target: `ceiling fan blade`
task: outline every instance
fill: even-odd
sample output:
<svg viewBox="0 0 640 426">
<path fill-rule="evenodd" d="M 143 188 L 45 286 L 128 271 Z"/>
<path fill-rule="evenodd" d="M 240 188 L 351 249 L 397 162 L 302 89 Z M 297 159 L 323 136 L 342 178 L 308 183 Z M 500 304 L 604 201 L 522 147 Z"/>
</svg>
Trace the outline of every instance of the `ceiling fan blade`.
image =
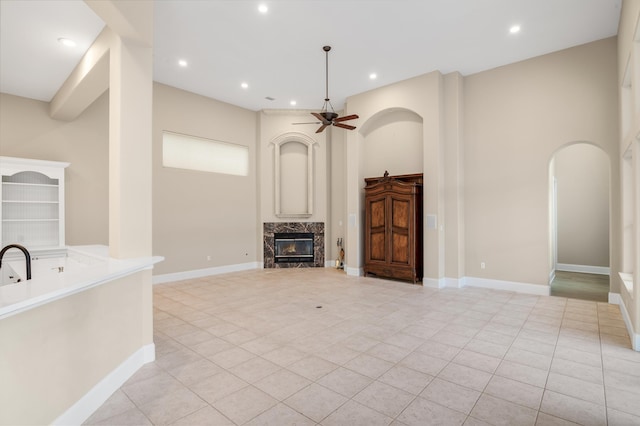
<svg viewBox="0 0 640 426">
<path fill-rule="evenodd" d="M 348 130 L 352 130 L 357 128 L 354 126 L 344 124 L 340 123 L 334 123 L 333 125 L 337 127 L 343 128 Z"/>
<path fill-rule="evenodd" d="M 299 122 L 297 123 L 292 123 L 292 125 L 298 125 L 315 124 L 323 124 L 320 122 Z"/>
<path fill-rule="evenodd" d="M 324 123 L 326 120 L 321 114 L 314 112 L 313 112 L 310 114 L 317 118 L 320 122 Z"/>
<path fill-rule="evenodd" d="M 328 125 L 329 124 L 324 124 L 314 133 L 321 133 Z"/>
<path fill-rule="evenodd" d="M 359 116 L 355 114 L 350 115 L 336 118 L 334 121 L 335 122 L 339 122 L 346 121 L 359 118 Z"/>
</svg>

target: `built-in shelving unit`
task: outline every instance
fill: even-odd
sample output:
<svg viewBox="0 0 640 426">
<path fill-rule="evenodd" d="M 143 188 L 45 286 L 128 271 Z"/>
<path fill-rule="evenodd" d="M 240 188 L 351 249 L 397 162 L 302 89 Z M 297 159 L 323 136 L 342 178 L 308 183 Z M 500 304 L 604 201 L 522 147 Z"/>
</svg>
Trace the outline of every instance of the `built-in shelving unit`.
<svg viewBox="0 0 640 426">
<path fill-rule="evenodd" d="M 0 195 L 2 206 L 0 213 L 0 242 L 2 246 L 10 244 L 21 244 L 30 250 L 37 249 L 59 248 L 65 245 L 64 218 L 64 171 L 69 163 L 6 157 L 0 157 L 0 174 L 1 178 Z"/>
</svg>

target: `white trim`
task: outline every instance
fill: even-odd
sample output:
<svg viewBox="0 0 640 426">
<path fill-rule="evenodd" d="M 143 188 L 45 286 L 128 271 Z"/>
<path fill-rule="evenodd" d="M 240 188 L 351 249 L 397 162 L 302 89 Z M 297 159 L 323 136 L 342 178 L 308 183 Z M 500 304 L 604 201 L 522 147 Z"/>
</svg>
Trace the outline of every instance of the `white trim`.
<svg viewBox="0 0 640 426">
<path fill-rule="evenodd" d="M 426 287 L 440 289 L 445 287 L 446 283 L 446 279 L 444 278 L 436 279 L 438 278 L 424 278 L 423 276 L 422 283 L 423 287 Z"/>
<path fill-rule="evenodd" d="M 314 177 L 313 168 L 314 163 L 313 158 L 313 146 L 318 142 L 304 133 L 300 132 L 288 132 L 278 136 L 270 141 L 274 146 L 274 207 L 276 217 L 310 217 L 313 213 L 313 192 L 314 186 L 313 175 Z M 281 146 L 287 143 L 299 143 L 306 146 L 307 150 L 307 200 L 305 212 L 289 213 L 281 213 L 280 172 L 280 154 Z"/>
<path fill-rule="evenodd" d="M 619 275 L 622 281 L 625 288 L 630 295 L 633 294 L 633 274 L 621 272 L 619 272 Z"/>
<path fill-rule="evenodd" d="M 621 297 L 619 293 L 615 293 L 609 292 L 608 295 L 608 302 L 609 304 L 620 305 L 622 302 Z"/>
<path fill-rule="evenodd" d="M 610 275 L 610 267 L 594 266 L 584 265 L 564 264 L 558 263 L 556 270 L 560 271 L 573 272 L 594 274 L 605 275 Z"/>
<path fill-rule="evenodd" d="M 551 271 L 549 277 L 549 286 L 555 279 L 556 275 L 556 271 L 555 269 Z"/>
<path fill-rule="evenodd" d="M 151 343 L 140 348 L 133 354 L 108 374 L 81 398 L 54 421 L 52 425 L 78 425 L 83 423 L 117 390 L 145 364 L 155 360 L 155 345 Z"/>
<path fill-rule="evenodd" d="M 619 305 L 630 339 L 633 350 L 640 352 L 640 333 L 636 333 L 633 328 L 633 326 L 625 305 L 624 303 L 620 303 Z"/>
<path fill-rule="evenodd" d="M 550 286 L 507 281 L 473 277 L 465 277 L 465 286 L 481 287 L 486 288 L 516 292 L 530 294 L 548 296 L 550 293 Z"/>
<path fill-rule="evenodd" d="M 249 270 L 256 269 L 263 269 L 263 262 L 249 262 L 249 263 L 230 265 L 187 271 L 157 275 L 153 275 L 152 282 L 154 285 L 159 284 L 190 279 L 199 278 L 207 276 L 216 275 Z"/>
<path fill-rule="evenodd" d="M 337 260 L 333 259 L 335 260 L 325 260 L 325 268 L 342 269 L 344 269 L 344 264 L 342 268 L 337 268 L 336 266 L 336 262 Z"/>
<path fill-rule="evenodd" d="M 349 267 L 345 265 L 345 270 L 348 276 L 363 276 L 364 274 L 363 268 L 357 268 Z"/>
<path fill-rule="evenodd" d="M 466 286 L 466 282 L 465 277 L 457 278 L 449 278 L 445 277 L 445 287 L 452 288 L 462 288 Z"/>
</svg>

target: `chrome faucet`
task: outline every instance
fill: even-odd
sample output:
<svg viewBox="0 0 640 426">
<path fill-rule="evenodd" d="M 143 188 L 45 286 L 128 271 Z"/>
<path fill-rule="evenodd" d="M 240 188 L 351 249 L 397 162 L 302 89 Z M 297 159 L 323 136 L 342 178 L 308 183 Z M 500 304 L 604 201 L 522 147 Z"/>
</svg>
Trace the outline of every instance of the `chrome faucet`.
<svg viewBox="0 0 640 426">
<path fill-rule="evenodd" d="M 6 251 L 12 248 L 16 248 L 22 251 L 25 256 L 26 262 L 26 268 L 27 280 L 31 280 L 31 259 L 30 254 L 26 248 L 18 244 L 9 244 L 0 250 L 0 269 L 2 266 L 2 259 Z"/>
</svg>

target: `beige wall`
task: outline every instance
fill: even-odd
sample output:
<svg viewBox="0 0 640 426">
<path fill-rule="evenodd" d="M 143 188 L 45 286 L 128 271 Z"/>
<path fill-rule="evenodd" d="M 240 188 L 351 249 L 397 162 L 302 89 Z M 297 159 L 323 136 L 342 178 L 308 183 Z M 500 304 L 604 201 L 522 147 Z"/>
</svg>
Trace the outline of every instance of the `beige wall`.
<svg viewBox="0 0 640 426">
<path fill-rule="evenodd" d="M 370 122 L 366 129 L 361 130 L 365 141 L 360 145 L 362 149 L 362 175 L 366 177 L 374 177 L 383 176 L 384 172 L 388 171 L 390 175 L 396 175 L 422 173 L 423 147 L 423 131 L 422 118 L 412 111 L 399 109 L 384 112 Z"/>
<path fill-rule="evenodd" d="M 256 113 L 251 111 L 157 83 L 154 87 L 153 139 L 153 254 L 165 256 L 165 261 L 156 266 L 154 274 L 171 273 L 252 262 L 257 261 L 256 233 L 262 231 L 257 229 L 256 180 Z M 162 167 L 162 130 L 242 145 L 249 148 L 250 167 L 248 176 L 235 176 Z"/>
<path fill-rule="evenodd" d="M 329 147 L 331 135 L 329 128 L 318 134 L 314 133 L 319 126 L 315 124 L 307 125 L 291 125 L 298 122 L 312 122 L 317 120 L 306 111 L 264 110 L 259 113 L 259 123 L 258 142 L 260 154 L 257 172 L 259 177 L 259 207 L 258 242 L 259 260 L 263 260 L 262 239 L 262 226 L 264 222 L 325 222 L 325 259 L 330 260 L 336 255 L 332 247 L 335 239 L 332 223 L 331 191 L 334 184 L 331 176 L 333 153 L 333 147 Z M 305 140 L 311 144 L 313 162 L 311 176 L 311 192 L 298 190 L 294 184 L 280 184 L 280 199 L 281 213 L 294 213 L 291 217 L 276 216 L 276 196 L 275 192 L 276 180 L 275 142 L 282 139 Z M 280 171 L 283 177 L 294 178 L 299 175 L 299 183 L 307 182 L 307 168 L 300 164 L 296 167 L 294 163 L 281 157 Z M 296 215 L 292 208 L 305 206 L 307 193 L 312 199 L 312 214 L 308 216 Z M 290 146 L 297 153 L 297 162 L 307 162 L 307 157 L 302 144 L 294 143 Z M 292 151 L 286 147 L 284 151 Z M 340 146 L 336 150 L 340 153 Z M 283 146 L 290 145 L 286 142 Z"/>
<path fill-rule="evenodd" d="M 421 132 L 417 132 L 413 124 L 406 127 L 413 129 L 403 134 L 416 138 L 421 137 L 422 160 L 411 164 L 412 169 L 420 164 L 422 168 L 411 172 L 424 172 L 424 215 L 437 215 L 441 220 L 444 216 L 443 190 L 443 171 L 444 141 L 442 131 L 442 75 L 437 71 L 348 98 L 348 114 L 356 113 L 360 116 L 359 129 L 347 134 L 347 147 L 346 160 L 349 165 L 347 172 L 347 213 L 348 219 L 347 242 L 347 267 L 349 273 L 354 274 L 362 268 L 364 255 L 362 229 L 364 221 L 364 179 L 367 175 L 365 152 L 367 157 L 377 155 L 365 146 L 371 129 L 379 128 L 378 124 L 388 113 L 392 114 L 397 110 L 407 110 L 422 119 Z M 437 229 L 424 229 L 424 263 L 425 277 L 438 279 L 444 276 L 443 234 Z M 397 164 L 398 158 L 403 158 L 404 153 L 397 153 L 390 164 Z M 402 141 L 411 145 L 414 153 L 417 149 L 414 144 L 420 141 Z M 381 144 L 387 151 L 390 146 Z M 385 126 L 379 126 L 383 132 Z"/>
<path fill-rule="evenodd" d="M 451 73 L 444 76 L 444 98 L 443 102 L 444 118 L 444 136 L 445 140 L 444 155 L 444 206 L 445 270 L 445 275 L 451 285 L 460 285 L 459 280 L 465 276 L 464 213 L 464 128 L 463 124 L 464 98 L 464 77 L 458 73 Z"/>
<path fill-rule="evenodd" d="M 261 199 L 260 214 L 263 222 L 289 222 L 294 221 L 327 222 L 327 154 L 328 132 L 314 133 L 319 125 L 291 125 L 295 122 L 312 122 L 317 120 L 305 111 L 292 111 L 268 110 L 260 112 L 260 120 L 259 143 L 261 160 L 258 166 L 259 170 Z M 289 218 L 276 216 L 275 197 L 275 147 L 273 142 L 279 138 L 289 135 L 295 140 L 296 134 L 312 143 L 313 169 L 311 176 L 312 184 L 311 196 L 313 201 L 312 215 L 308 217 Z M 280 186 L 281 207 L 295 205 L 300 206 L 306 204 L 302 193 L 296 191 L 295 185 L 285 183 Z M 293 163 L 285 161 L 280 164 L 283 177 L 293 177 L 300 174 L 300 182 L 306 181 L 307 168 L 300 164 L 298 168 Z M 298 162 L 307 162 L 306 150 L 300 144 L 296 143 L 290 147 L 298 152 Z M 288 212 L 283 209 L 282 213 Z"/>
<path fill-rule="evenodd" d="M 632 232 L 625 232 L 624 251 L 624 259 L 631 259 L 624 264 L 624 272 L 632 273 L 633 279 L 633 288 L 631 292 L 627 292 L 624 288 L 620 291 L 621 297 L 635 334 L 635 349 L 640 351 L 640 2 L 633 0 L 623 0 L 622 10 L 619 28 L 618 47 L 619 82 L 621 102 L 621 117 L 627 117 L 626 121 L 621 122 L 619 162 L 625 162 L 623 176 L 625 212 L 625 228 L 631 226 Z M 619 283 L 621 278 L 614 276 L 611 280 Z M 626 154 L 626 158 L 621 157 Z"/>
<path fill-rule="evenodd" d="M 0 94 L 0 155 L 5 156 L 69 162 L 70 166 L 65 170 L 66 232 L 66 244 L 71 245 L 94 244 L 108 244 L 108 92 L 99 98 L 75 120 L 71 122 L 58 121 L 49 117 L 49 103 L 4 94 Z"/>
<path fill-rule="evenodd" d="M 0 424 L 7 425 L 30 424 L 50 424 L 74 404 L 125 360 L 145 345 L 153 342 L 145 340 L 144 317 L 149 314 L 144 307 L 151 305 L 150 271 L 144 271 L 93 288 L 4 319 L 0 320 L 0 339 L 3 343 L 0 353 L 0 388 Z"/>
<path fill-rule="evenodd" d="M 153 254 L 165 256 L 166 260 L 155 267 L 154 274 L 170 273 L 257 261 L 256 230 L 256 194 L 255 155 L 256 113 L 159 84 L 154 84 L 153 178 L 154 182 L 153 207 Z M 66 169 L 66 244 L 108 244 L 108 93 L 105 93 L 74 121 L 66 122 L 50 119 L 47 103 L 0 93 L 0 155 L 70 162 L 70 167 Z M 241 177 L 163 168 L 161 162 L 162 129 L 170 131 L 241 144 L 250 147 L 250 176 Z"/>
<path fill-rule="evenodd" d="M 307 120 L 307 113 L 266 114 L 257 113 L 159 84 L 154 84 L 153 172 L 154 254 L 167 257 L 154 271 L 155 275 L 251 262 L 262 259 L 261 222 L 289 220 L 274 217 L 273 138 L 286 132 L 303 131 L 318 142 L 314 147 L 314 215 L 306 220 L 327 222 L 327 259 L 335 258 L 335 238 L 342 236 L 356 258 L 360 255 L 360 236 L 357 229 L 348 227 L 350 213 L 361 223 L 360 192 L 368 166 L 386 155 L 377 151 L 398 146 L 384 141 L 400 135 L 402 140 L 422 138 L 422 165 L 425 175 L 425 214 L 435 214 L 444 224 L 444 194 L 457 205 L 446 215 L 465 235 L 452 234 L 446 256 L 453 260 L 458 253 L 467 258 L 463 268 L 453 262 L 446 275 L 470 276 L 546 285 L 548 278 L 548 164 L 554 152 L 568 142 L 590 141 L 617 159 L 616 142 L 615 39 L 608 39 L 463 78 L 464 91 L 460 80 L 443 86 L 440 74 L 433 73 L 350 98 L 348 110 L 359 114 L 358 131 L 333 131 L 331 150 L 327 144 L 327 132 L 316 136 L 311 129 L 290 123 Z M 69 244 L 106 243 L 107 234 L 107 100 L 105 94 L 75 121 L 66 123 L 48 119 L 47 104 L 1 94 L 0 146 L 2 154 L 72 162 L 68 175 L 67 240 Z M 161 130 L 166 130 L 250 146 L 251 162 L 250 177 L 239 177 L 161 168 Z M 441 229 L 425 230 L 426 277 L 443 278 L 445 246 Z M 410 111 L 423 119 L 422 133 L 417 135 L 411 119 L 405 136 L 397 124 L 375 126 L 366 122 L 381 112 L 399 109 Z M 464 152 L 446 143 L 449 154 L 446 171 L 464 158 L 464 167 L 447 176 L 445 189 L 443 117 L 447 117 L 447 136 L 459 141 L 464 132 Z M 399 160 L 398 172 L 417 172 L 413 156 L 406 164 Z M 455 191 L 461 190 L 461 175 L 465 176 L 464 204 Z M 612 170 L 612 184 L 615 188 L 618 172 L 615 163 Z M 377 147 L 363 145 L 370 136 Z M 479 262 L 486 262 L 486 270 L 479 269 Z M 419 148 L 407 147 L 412 152 Z"/>
<path fill-rule="evenodd" d="M 330 196 L 327 201 L 330 214 L 329 224 L 325 228 L 326 233 L 325 237 L 327 253 L 324 257 L 328 260 L 333 260 L 338 259 L 339 253 L 339 249 L 336 244 L 338 238 L 342 238 L 343 246 L 346 250 L 346 233 L 348 221 L 346 211 L 346 169 L 349 165 L 346 161 L 346 137 L 347 133 L 341 129 L 331 130 L 328 147 L 331 162 L 329 168 L 330 172 L 327 178 L 330 191 Z"/>
<path fill-rule="evenodd" d="M 558 263 L 575 265 L 609 267 L 609 191 L 610 187 L 609 170 L 609 157 L 600 149 L 590 144 L 575 144 L 558 151 L 554 157 L 555 165 L 555 177 L 557 181 L 557 207 Z"/>
<path fill-rule="evenodd" d="M 466 77 L 464 90 L 465 180 L 465 213 L 466 276 L 544 285 L 548 284 L 549 264 L 548 173 L 549 163 L 555 151 L 566 144 L 579 141 L 590 142 L 602 148 L 610 158 L 618 158 L 616 38 L 610 38 Z M 618 229 L 619 209 L 615 189 L 619 187 L 618 166 L 614 163 L 612 171 L 612 229 Z M 617 244 L 613 244 L 612 257 L 617 258 Z M 480 262 L 485 262 L 487 269 L 480 269 Z"/>
</svg>

